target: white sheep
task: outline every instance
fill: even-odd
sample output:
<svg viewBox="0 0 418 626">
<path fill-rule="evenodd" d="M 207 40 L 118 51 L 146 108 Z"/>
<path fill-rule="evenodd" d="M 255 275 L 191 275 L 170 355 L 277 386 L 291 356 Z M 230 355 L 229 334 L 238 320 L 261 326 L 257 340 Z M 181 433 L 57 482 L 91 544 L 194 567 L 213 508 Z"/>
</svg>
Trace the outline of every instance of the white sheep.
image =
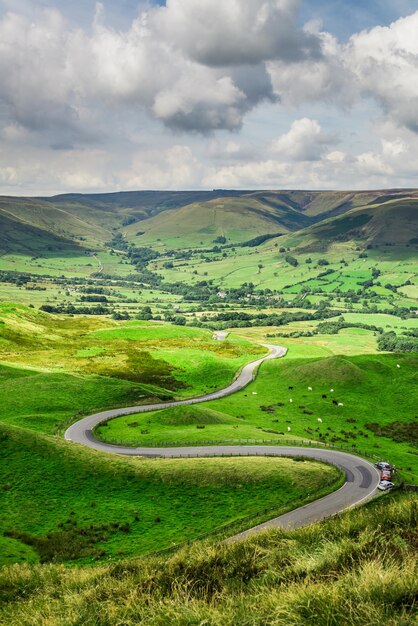
<svg viewBox="0 0 418 626">
<path fill-rule="evenodd" d="M 312 391 L 312 387 L 309 386 L 308 389 L 310 391 Z"/>
<path fill-rule="evenodd" d="M 294 401 L 291 399 L 289 399 L 289 402 L 291 403 Z"/>
<path fill-rule="evenodd" d="M 330 389 L 330 392 L 333 393 L 334 391 L 334 389 Z"/>
<path fill-rule="evenodd" d="M 287 429 L 289 433 L 291 431 L 291 427 L 289 427 Z"/>
<path fill-rule="evenodd" d="M 321 423 L 322 423 L 322 419 L 320 418 L 318 418 L 318 422 Z"/>
<path fill-rule="evenodd" d="M 252 395 L 257 395 L 257 392 L 252 392 Z"/>
<path fill-rule="evenodd" d="M 400 368 L 400 364 L 397 364 L 397 368 Z"/>
<path fill-rule="evenodd" d="M 343 407 L 344 405 L 344 404 L 340 402 L 339 401 L 338 406 Z"/>
</svg>

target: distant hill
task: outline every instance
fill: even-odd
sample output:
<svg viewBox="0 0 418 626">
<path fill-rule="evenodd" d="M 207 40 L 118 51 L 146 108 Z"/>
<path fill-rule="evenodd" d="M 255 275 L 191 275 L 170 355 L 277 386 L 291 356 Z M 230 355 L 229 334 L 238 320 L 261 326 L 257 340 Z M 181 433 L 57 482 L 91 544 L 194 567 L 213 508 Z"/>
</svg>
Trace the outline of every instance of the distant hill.
<svg viewBox="0 0 418 626">
<path fill-rule="evenodd" d="M 45 254 L 59 251 L 72 252 L 80 251 L 80 246 L 75 242 L 64 237 L 60 237 L 46 230 L 16 219 L 4 213 L 0 209 L 0 254 L 4 254 L 10 252 L 26 255 L 30 255 Z"/>
<path fill-rule="evenodd" d="M 329 241 L 356 238 L 371 242 L 378 241 L 404 244 L 414 237 L 416 230 L 416 207 L 418 203 L 418 190 L 393 190 L 379 191 L 243 191 L 225 190 L 203 191 L 137 191 L 106 194 L 67 194 L 46 198 L 0 197 L 0 253 L 14 252 L 31 254 L 66 249 L 99 249 L 117 233 L 123 231 L 128 240 L 138 246 L 197 247 L 212 245 L 214 241 L 225 238 L 228 243 L 239 243 L 266 234 L 285 234 L 302 231 L 297 244 L 303 246 L 327 246 Z"/>
<path fill-rule="evenodd" d="M 127 239 L 139 245 L 163 245 L 174 248 L 208 246 L 219 241 L 225 243 L 239 243 L 264 234 L 283 234 L 294 231 L 311 223 L 311 220 L 296 210 L 280 202 L 267 202 L 251 195 L 237 198 L 220 198 L 206 202 L 198 202 L 161 213 L 154 217 L 132 225 L 125 229 Z M 225 241 L 218 239 L 224 237 Z"/>
<path fill-rule="evenodd" d="M 399 246 L 413 245 L 418 244 L 418 198 L 388 200 L 386 196 L 383 203 L 372 203 L 365 206 L 350 210 L 342 215 L 324 220 L 299 232 L 293 238 L 291 242 L 301 249 L 312 250 L 325 250 L 331 243 L 354 241 L 363 242 L 368 245 L 385 244 Z"/>
</svg>

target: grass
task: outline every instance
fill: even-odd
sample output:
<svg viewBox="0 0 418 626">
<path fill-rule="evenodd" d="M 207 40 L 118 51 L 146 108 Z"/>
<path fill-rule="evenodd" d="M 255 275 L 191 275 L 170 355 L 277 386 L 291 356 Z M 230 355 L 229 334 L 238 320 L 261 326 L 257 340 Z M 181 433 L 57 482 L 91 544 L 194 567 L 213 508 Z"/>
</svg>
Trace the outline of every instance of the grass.
<svg viewBox="0 0 418 626">
<path fill-rule="evenodd" d="M 366 426 L 371 422 L 378 422 L 382 427 L 395 421 L 407 424 L 416 422 L 418 401 L 416 380 L 418 359 L 413 355 L 381 355 L 345 356 L 333 356 L 326 358 L 288 358 L 263 364 L 255 381 L 240 392 L 192 409 L 189 415 L 184 407 L 135 416 L 116 418 L 100 428 L 98 433 L 107 440 L 143 444 L 165 441 L 186 441 L 190 443 L 202 441 L 230 439 L 281 439 L 277 432 L 284 432 L 287 437 L 302 437 L 343 446 L 350 446 L 379 455 L 400 467 L 404 478 L 410 482 L 418 482 L 416 439 L 411 436 L 410 440 L 395 441 L 387 435 L 387 431 L 377 433 Z M 197 428 L 203 417 L 213 415 L 218 418 L 205 425 L 205 429 Z"/>
<path fill-rule="evenodd" d="M 293 532 L 273 530 L 238 544 L 203 542 L 177 552 L 169 557 L 150 558 L 90 568 L 69 569 L 59 565 L 16 565 L 0 571 L 0 590 L 2 602 L 0 621 L 6 625 L 30 626 L 35 623 L 73 626 L 80 624 L 100 626 L 145 624 L 149 626 L 210 624 L 215 626 L 262 626 L 269 624 L 285 626 L 411 626 L 417 623 L 418 565 L 418 497 L 414 494 L 394 493 L 362 508 L 347 512 L 339 517 Z"/>
<path fill-rule="evenodd" d="M 224 198 L 202 203 L 193 203 L 170 211 L 166 211 L 139 224 L 134 224 L 125 229 L 127 237 L 130 241 L 134 241 L 136 245 L 177 248 L 194 247 L 206 247 L 211 246 L 216 238 L 227 234 L 229 243 L 236 243 L 251 239 L 258 235 L 269 233 L 288 232 L 285 220 L 279 219 L 289 211 L 271 207 L 257 199 L 241 198 Z M 296 214 L 296 221 L 303 222 L 303 216 Z M 143 233 L 139 236 L 135 235 L 138 231 Z"/>
<path fill-rule="evenodd" d="M 2 368 L 0 405 L 5 420 L 52 433 L 58 422 L 80 413 L 109 406 L 128 405 L 169 398 L 174 394 L 184 397 L 198 394 L 225 386 L 230 383 L 241 366 L 265 353 L 265 349 L 237 337 L 221 342 L 212 340 L 212 331 L 148 322 L 133 322 L 121 323 L 95 318 L 64 318 L 47 314 L 21 306 L 2 304 L 0 308 L 0 356 L 10 367 Z M 20 367 L 22 381 L 15 382 Z"/>
<path fill-rule="evenodd" d="M 247 423 L 241 418 L 212 410 L 202 405 L 200 407 L 194 406 L 182 406 L 164 410 L 126 416 L 106 422 L 96 428 L 95 434 L 101 440 L 112 443 L 120 442 L 145 445 L 168 445 L 195 442 L 201 444 L 209 441 L 220 441 L 234 443 L 250 439 L 276 439 L 279 444 L 282 436 L 271 429 L 263 430 L 259 427 Z"/>
<path fill-rule="evenodd" d="M 253 458 L 195 459 L 162 459 L 120 458 L 95 452 L 58 439 L 3 425 L 1 429 L 1 464 L 0 493 L 2 514 L 0 524 L 2 539 L 1 564 L 25 560 L 47 562 L 92 562 L 98 559 L 119 558 L 157 551 L 188 540 L 230 522 L 237 522 L 271 507 L 280 512 L 301 504 L 318 493 L 327 493 L 340 484 L 340 473 L 336 468 L 310 461 L 296 462 L 292 459 Z"/>
<path fill-rule="evenodd" d="M 143 402 L 151 397 L 153 391 L 158 394 L 158 390 L 143 385 L 122 380 L 96 376 L 81 376 L 63 372 L 51 372 L 0 365 L 0 405 L 1 421 L 48 434 L 54 433 L 62 423 L 72 418 L 94 412 L 105 408 L 132 405 Z"/>
</svg>

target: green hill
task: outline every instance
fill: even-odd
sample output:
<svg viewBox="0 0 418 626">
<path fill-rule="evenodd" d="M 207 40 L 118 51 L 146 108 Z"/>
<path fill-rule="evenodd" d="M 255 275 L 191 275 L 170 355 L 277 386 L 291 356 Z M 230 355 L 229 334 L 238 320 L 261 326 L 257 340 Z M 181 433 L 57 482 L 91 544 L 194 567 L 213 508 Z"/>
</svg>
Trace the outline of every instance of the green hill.
<svg viewBox="0 0 418 626">
<path fill-rule="evenodd" d="M 3 569 L 0 575 L 1 600 L 0 619 L 1 623 L 28 626 L 35 624 L 81 624 L 103 626 L 115 624 L 158 626 L 166 625 L 261 626 L 379 626 L 411 626 L 417 623 L 418 565 L 417 553 L 418 501 L 417 495 L 397 493 L 363 508 L 349 511 L 339 517 L 293 532 L 274 530 L 241 543 L 202 542 L 169 555 L 164 554 L 156 558 L 144 558 L 95 567 L 70 568 L 59 565 L 17 565 Z"/>
<path fill-rule="evenodd" d="M 375 202 L 364 206 L 353 209 L 339 216 L 327 219 L 305 229 L 292 238 L 292 243 L 297 245 L 298 249 L 311 250 L 326 250 L 331 244 L 341 242 L 360 242 L 370 245 L 382 245 L 397 246 L 416 245 L 418 241 L 418 198 L 411 197 L 406 199 L 386 200 L 382 203 Z"/>
<path fill-rule="evenodd" d="M 264 234 L 284 234 L 306 228 L 324 220 L 350 212 L 349 222 L 337 221 L 337 226 L 327 225 L 322 229 L 312 231 L 313 238 L 341 237 L 345 231 L 350 235 L 357 222 L 351 225 L 351 211 L 359 207 L 369 215 L 376 206 L 395 205 L 402 208 L 402 215 L 406 212 L 408 203 L 414 202 L 418 192 L 397 190 L 367 192 L 251 191 L 216 190 L 212 191 L 188 191 L 174 192 L 154 191 L 122 192 L 106 194 L 67 194 L 46 198 L 0 197 L 0 252 L 7 253 L 34 254 L 77 247 L 100 248 L 123 228 L 129 241 L 139 245 L 165 246 L 174 248 L 208 246 L 219 237 L 226 237 L 229 243 L 238 243 Z M 391 222 L 396 223 L 395 215 Z"/>
<path fill-rule="evenodd" d="M 75 242 L 63 236 L 59 236 L 47 230 L 29 223 L 26 223 L 4 212 L 0 209 L 0 254 L 15 253 L 26 255 L 30 255 L 63 252 L 67 254 L 73 252 L 77 255 L 82 254 L 82 249 L 78 242 Z"/>
<path fill-rule="evenodd" d="M 154 245 L 174 248 L 208 246 L 220 238 L 225 237 L 224 243 L 238 243 L 252 239 L 260 235 L 285 233 L 296 230 L 308 224 L 310 220 L 291 207 L 286 206 L 283 202 L 269 203 L 255 197 L 241 197 L 239 198 L 222 198 L 202 203 L 194 203 L 177 209 L 166 211 L 152 218 L 130 226 L 125 231 L 127 238 L 139 245 Z"/>
<path fill-rule="evenodd" d="M 1 197 L 0 202 L 0 218 L 2 226 L 0 233 L 0 247 L 3 252 L 31 252 L 48 251 L 52 245 L 53 250 L 61 250 L 65 248 L 96 247 L 111 238 L 111 228 L 117 227 L 117 220 L 109 220 L 108 216 L 101 211 L 92 212 L 82 206 L 68 210 L 40 200 L 24 198 L 9 198 Z"/>
</svg>

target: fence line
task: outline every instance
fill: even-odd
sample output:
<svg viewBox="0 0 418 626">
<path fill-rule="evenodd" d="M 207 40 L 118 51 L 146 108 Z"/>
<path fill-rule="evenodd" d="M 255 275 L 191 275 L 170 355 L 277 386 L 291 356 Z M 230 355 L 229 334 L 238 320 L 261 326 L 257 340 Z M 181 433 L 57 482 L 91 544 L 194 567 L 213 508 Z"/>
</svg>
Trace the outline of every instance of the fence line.
<svg viewBox="0 0 418 626">
<path fill-rule="evenodd" d="M 120 440 L 104 441 L 112 445 L 121 445 L 133 447 L 155 448 L 190 447 L 218 446 L 220 445 L 233 446 L 270 445 L 278 447 L 286 447 L 284 446 L 315 448 L 330 448 L 339 451 L 355 454 L 377 461 L 382 457 L 359 449 L 354 446 L 346 446 L 325 442 L 301 439 L 283 439 L 279 440 L 275 439 L 259 439 L 215 440 L 188 441 L 172 441 L 146 442 L 142 443 Z M 240 453 L 232 453 L 225 456 L 248 456 Z M 191 455 L 186 455 L 186 457 L 195 457 L 200 455 L 193 454 Z M 220 456 L 218 453 L 212 456 Z M 252 454 L 257 455 L 254 451 Z"/>
</svg>

